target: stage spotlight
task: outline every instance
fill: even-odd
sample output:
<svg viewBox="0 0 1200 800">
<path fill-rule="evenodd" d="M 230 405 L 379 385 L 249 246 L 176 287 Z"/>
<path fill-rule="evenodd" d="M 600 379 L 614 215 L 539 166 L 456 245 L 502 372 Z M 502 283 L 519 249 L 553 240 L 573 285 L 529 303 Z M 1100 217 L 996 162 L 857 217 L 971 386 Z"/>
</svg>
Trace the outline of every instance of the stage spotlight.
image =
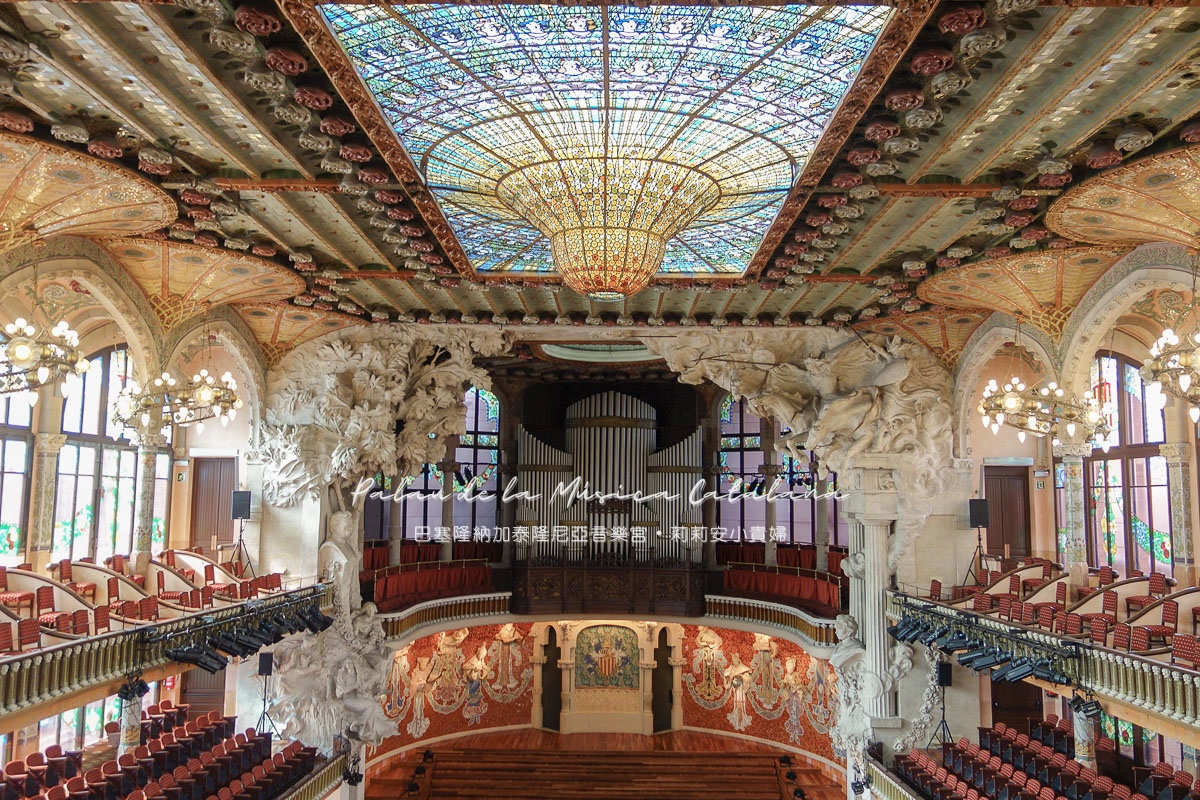
<svg viewBox="0 0 1200 800">
<path fill-rule="evenodd" d="M 1015 682 L 1023 680 L 1034 674 L 1034 665 L 1029 659 L 1023 658 L 1010 663 L 1009 668 L 1004 674 L 1003 679 L 1010 682 Z"/>
<path fill-rule="evenodd" d="M 1082 704 L 1079 711 L 1085 718 L 1093 720 L 1098 719 L 1101 715 L 1103 710 L 1101 704 L 1097 701 L 1093 699 Z"/>
<path fill-rule="evenodd" d="M 1071 685 L 1071 681 L 1070 677 L 1059 671 L 1052 666 L 1049 661 L 1043 660 L 1036 663 L 1033 670 L 1033 675 L 1038 678 L 1057 685 Z"/>
<path fill-rule="evenodd" d="M 933 642 L 945 636 L 949 631 L 949 626 L 942 626 L 922 636 L 920 640 L 922 644 L 929 645 Z"/>
</svg>

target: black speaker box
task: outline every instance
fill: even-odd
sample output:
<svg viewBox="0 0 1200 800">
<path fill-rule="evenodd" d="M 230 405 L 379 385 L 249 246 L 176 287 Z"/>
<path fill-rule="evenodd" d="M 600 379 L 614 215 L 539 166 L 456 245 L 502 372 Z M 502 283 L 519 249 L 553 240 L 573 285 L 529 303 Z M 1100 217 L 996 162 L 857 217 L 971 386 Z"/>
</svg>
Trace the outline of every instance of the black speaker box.
<svg viewBox="0 0 1200 800">
<path fill-rule="evenodd" d="M 990 524 L 989 505 L 987 499 L 969 499 L 969 527 L 974 528 L 987 528 Z"/>
<path fill-rule="evenodd" d="M 259 660 L 258 667 L 258 675 L 263 676 L 270 676 L 273 672 L 273 653 L 265 652 L 258 653 Z M 944 666 L 950 666 L 948 664 Z"/>
<path fill-rule="evenodd" d="M 947 662 L 938 663 L 938 672 L 937 677 L 938 681 L 938 685 L 943 687 L 952 686 L 952 665 Z"/>
<path fill-rule="evenodd" d="M 231 494 L 231 519 L 236 520 L 249 520 L 250 516 L 251 492 L 235 490 Z"/>
</svg>

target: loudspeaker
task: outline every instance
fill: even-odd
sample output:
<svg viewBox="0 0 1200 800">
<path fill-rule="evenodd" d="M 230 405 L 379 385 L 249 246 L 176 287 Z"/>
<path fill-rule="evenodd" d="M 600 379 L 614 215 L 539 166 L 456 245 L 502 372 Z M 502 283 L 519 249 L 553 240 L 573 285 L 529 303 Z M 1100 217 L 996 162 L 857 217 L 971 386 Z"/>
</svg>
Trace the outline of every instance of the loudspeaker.
<svg viewBox="0 0 1200 800">
<path fill-rule="evenodd" d="M 250 512 L 251 496 L 251 491 L 244 491 L 234 490 L 231 494 L 231 519 L 236 520 L 249 520 L 251 516 Z"/>
<path fill-rule="evenodd" d="M 989 517 L 989 504 L 987 499 L 969 499 L 969 527 L 974 528 L 986 528 L 990 526 Z"/>
<path fill-rule="evenodd" d="M 947 662 L 938 663 L 937 685 L 943 687 L 952 686 L 952 665 Z"/>
<path fill-rule="evenodd" d="M 259 652 L 258 676 L 270 676 L 273 672 L 273 653 L 265 652 Z M 949 666 L 948 664 L 943 666 Z"/>
</svg>

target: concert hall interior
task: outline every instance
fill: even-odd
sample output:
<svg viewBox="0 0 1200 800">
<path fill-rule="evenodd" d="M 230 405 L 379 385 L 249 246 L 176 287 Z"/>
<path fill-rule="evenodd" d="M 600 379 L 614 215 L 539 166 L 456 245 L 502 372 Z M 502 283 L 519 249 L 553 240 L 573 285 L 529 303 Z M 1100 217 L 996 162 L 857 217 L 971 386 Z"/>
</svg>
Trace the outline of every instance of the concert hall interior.
<svg viewBox="0 0 1200 800">
<path fill-rule="evenodd" d="M 1196 567 L 1200 420 L 1200 0 L 637 0 L 0 0 L 0 800 L 389 800 L 393 798 L 751 798 L 840 800 L 1200 800 L 1200 595 Z"/>
</svg>

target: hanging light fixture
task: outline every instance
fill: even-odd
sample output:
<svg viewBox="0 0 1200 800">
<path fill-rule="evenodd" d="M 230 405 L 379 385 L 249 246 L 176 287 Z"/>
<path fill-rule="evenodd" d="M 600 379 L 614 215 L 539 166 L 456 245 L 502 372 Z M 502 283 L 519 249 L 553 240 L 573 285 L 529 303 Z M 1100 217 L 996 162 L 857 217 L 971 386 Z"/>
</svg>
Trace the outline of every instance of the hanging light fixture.
<svg viewBox="0 0 1200 800">
<path fill-rule="evenodd" d="M 179 379 L 165 371 L 144 387 L 131 380 L 117 395 L 113 403 L 112 418 L 114 422 L 125 427 L 145 430 L 158 422 L 162 427 L 173 426 L 184 428 L 194 426 L 198 432 L 203 432 L 204 422 L 216 418 L 223 427 L 235 419 L 237 411 L 243 407 L 243 401 L 237 394 L 237 384 L 230 372 L 226 371 L 218 378 L 211 368 L 211 346 L 207 354 L 208 366 L 199 370 L 189 379 Z M 205 331 L 204 339 L 211 342 L 211 336 Z"/>
<path fill-rule="evenodd" d="M 1089 389 L 1080 399 L 1051 380 L 1040 385 L 1030 386 L 1014 373 L 1010 380 L 1001 385 L 992 378 L 984 389 L 978 408 L 984 425 L 997 435 L 1002 425 L 1017 430 L 1018 439 L 1024 443 L 1028 434 L 1041 438 L 1049 435 L 1055 445 L 1064 437 L 1072 438 L 1079 434 L 1087 441 L 1107 452 L 1109 448 L 1108 434 L 1112 431 L 1108 421 L 1111 412 Z"/>
<path fill-rule="evenodd" d="M 80 352 L 78 335 L 63 319 L 48 331 L 40 330 L 24 317 L 4 326 L 5 338 L 0 348 L 0 394 L 24 393 L 31 406 L 36 404 L 40 387 L 62 382 L 63 396 L 69 396 L 91 364 Z"/>
<path fill-rule="evenodd" d="M 1177 397 L 1189 404 L 1189 414 L 1193 423 L 1200 422 L 1200 318 L 1197 314 L 1197 275 L 1200 270 L 1200 249 L 1193 257 L 1192 292 L 1190 305 L 1176 320 L 1174 325 L 1167 325 L 1150 349 L 1150 357 L 1144 361 L 1139 373 L 1145 383 L 1159 393 L 1159 408 L 1165 406 L 1167 394 Z M 1181 337 L 1176 328 L 1187 330 Z"/>
</svg>

